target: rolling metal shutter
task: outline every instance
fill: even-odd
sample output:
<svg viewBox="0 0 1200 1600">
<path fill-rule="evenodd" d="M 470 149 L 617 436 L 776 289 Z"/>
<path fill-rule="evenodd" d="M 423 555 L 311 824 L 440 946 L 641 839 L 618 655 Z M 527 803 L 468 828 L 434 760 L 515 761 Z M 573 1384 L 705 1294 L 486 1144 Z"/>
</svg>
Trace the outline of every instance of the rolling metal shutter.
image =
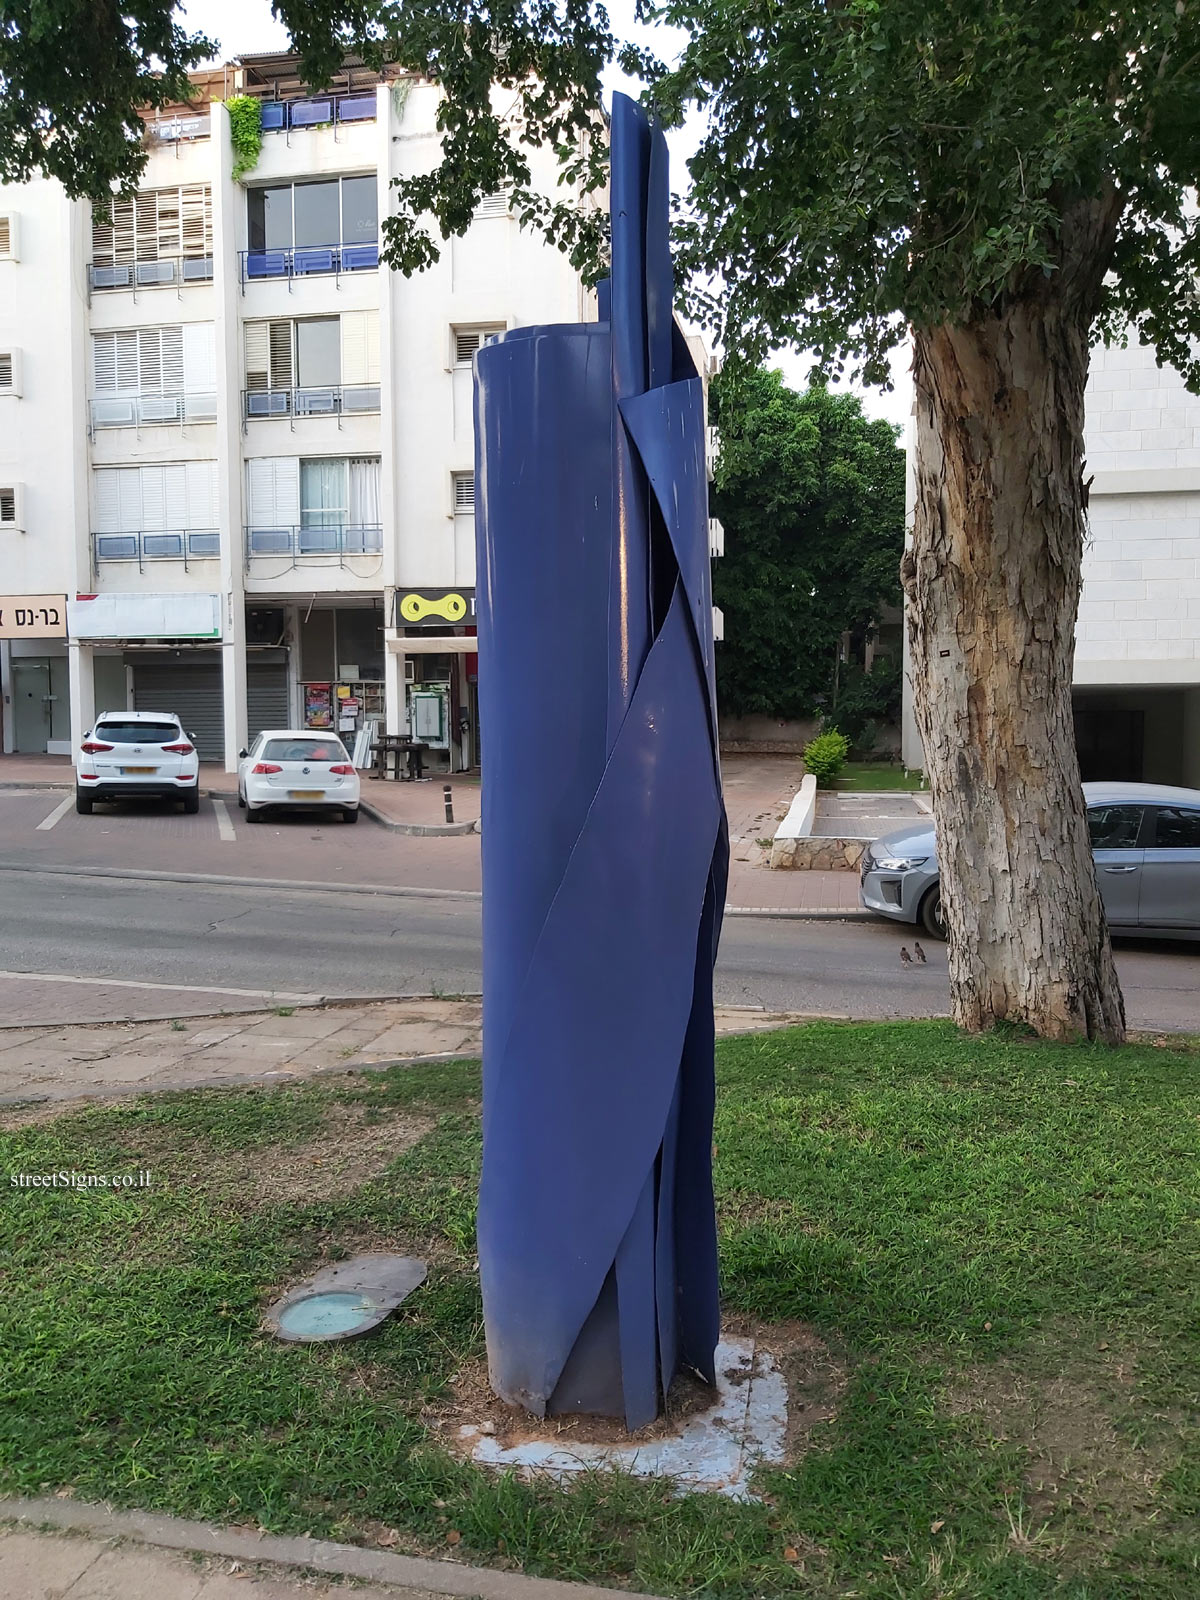
<svg viewBox="0 0 1200 1600">
<path fill-rule="evenodd" d="M 134 678 L 134 709 L 141 711 L 168 712 L 178 716 L 188 734 L 193 737 L 201 760 L 224 760 L 222 677 L 219 661 L 190 664 L 133 662 Z"/>
<path fill-rule="evenodd" d="M 247 705 L 248 737 L 251 741 L 262 729 L 284 729 L 290 726 L 288 694 L 287 663 L 257 663 L 250 661 L 247 670 Z"/>
</svg>

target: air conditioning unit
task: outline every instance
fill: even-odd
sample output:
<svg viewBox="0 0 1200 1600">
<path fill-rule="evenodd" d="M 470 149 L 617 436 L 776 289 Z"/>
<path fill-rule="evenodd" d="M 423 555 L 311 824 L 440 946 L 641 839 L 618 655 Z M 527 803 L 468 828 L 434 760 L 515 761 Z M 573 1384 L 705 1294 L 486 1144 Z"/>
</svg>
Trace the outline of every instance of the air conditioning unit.
<svg viewBox="0 0 1200 1600">
<path fill-rule="evenodd" d="M 15 212 L 0 212 L 0 261 L 19 262 L 19 218 Z"/>
<path fill-rule="evenodd" d="M 20 396 L 22 392 L 22 367 L 20 350 L 10 349 L 0 351 L 0 395 Z"/>
<path fill-rule="evenodd" d="M 0 484 L 0 532 L 24 532 L 25 528 L 23 485 L 19 483 Z"/>
</svg>

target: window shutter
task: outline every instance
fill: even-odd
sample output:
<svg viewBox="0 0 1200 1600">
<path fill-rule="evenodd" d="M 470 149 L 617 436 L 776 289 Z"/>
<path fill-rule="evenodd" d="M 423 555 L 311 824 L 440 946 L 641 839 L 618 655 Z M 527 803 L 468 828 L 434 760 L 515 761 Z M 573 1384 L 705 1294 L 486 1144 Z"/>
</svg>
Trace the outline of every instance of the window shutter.
<svg viewBox="0 0 1200 1600">
<path fill-rule="evenodd" d="M 247 495 L 249 523 L 251 527 L 291 527 L 299 525 L 299 461 L 295 458 L 253 458 L 247 464 Z"/>
<path fill-rule="evenodd" d="M 216 506 L 217 488 L 216 461 L 198 461 L 186 463 L 186 528 L 191 529 L 216 529 L 218 522 Z"/>
<path fill-rule="evenodd" d="M 139 338 L 137 330 L 131 330 L 114 334 L 117 392 L 124 395 L 136 395 L 139 391 Z"/>
<path fill-rule="evenodd" d="M 157 328 L 145 328 L 137 330 L 137 355 L 138 369 L 137 392 L 143 395 L 156 395 L 162 393 L 162 361 L 161 330 Z"/>
<path fill-rule="evenodd" d="M 12 213 L 0 213 L 0 259 L 16 259 L 16 231 L 15 218 Z"/>
<path fill-rule="evenodd" d="M 13 353 L 5 351 L 0 351 L 0 391 L 13 391 L 15 387 L 15 365 Z"/>
<path fill-rule="evenodd" d="M 291 389 L 293 385 L 293 323 L 289 320 L 268 323 L 270 385 L 271 389 Z"/>
<path fill-rule="evenodd" d="M 484 218 L 508 215 L 509 198 L 507 189 L 502 189 L 482 197 L 476 207 L 474 214 L 475 218 Z"/>
<path fill-rule="evenodd" d="M 177 396 L 184 391 L 184 335 L 182 326 L 174 325 L 160 328 L 161 350 L 161 382 L 163 395 Z"/>
<path fill-rule="evenodd" d="M 244 324 L 244 335 L 247 390 L 255 392 L 266 391 L 269 387 L 269 324 L 262 322 Z"/>
<path fill-rule="evenodd" d="M 113 202 L 94 204 L 92 212 L 92 258 L 95 265 L 106 266 L 114 264 L 114 251 Z"/>
<path fill-rule="evenodd" d="M 380 369 L 380 341 L 379 314 L 376 308 L 363 313 L 365 329 L 366 367 L 366 382 L 370 385 L 377 385 L 381 382 Z"/>
<path fill-rule="evenodd" d="M 215 351 L 215 329 L 213 323 L 188 323 L 182 327 L 182 389 L 185 394 L 215 394 L 217 385 Z"/>
<path fill-rule="evenodd" d="M 141 470 L 135 467 L 96 469 L 94 473 L 94 495 L 97 532 L 108 533 L 140 531 L 142 527 L 142 493 Z"/>
<path fill-rule="evenodd" d="M 0 486 L 0 527 L 12 530 L 20 530 L 22 521 L 20 501 L 21 494 L 19 485 L 7 484 Z"/>
<path fill-rule="evenodd" d="M 455 339 L 455 361 L 458 366 L 470 366 L 474 355 L 483 342 L 483 336 L 480 330 L 464 330 L 456 330 Z"/>
<path fill-rule="evenodd" d="M 130 197 L 114 198 L 112 205 L 113 260 L 118 263 L 135 261 L 136 257 L 136 216 L 134 199 Z"/>
<path fill-rule="evenodd" d="M 117 393 L 117 352 L 116 335 L 112 333 L 92 335 L 93 369 L 93 393 L 97 395 L 111 395 Z"/>
<path fill-rule="evenodd" d="M 456 513 L 473 513 L 475 508 L 474 487 L 474 471 L 453 473 L 454 509 Z"/>
<path fill-rule="evenodd" d="M 158 201 L 156 191 L 136 194 L 133 201 L 133 227 L 135 247 L 135 259 L 139 261 L 155 261 L 159 255 L 158 228 Z"/>
<path fill-rule="evenodd" d="M 212 217 L 211 188 L 207 185 L 186 185 L 179 192 L 179 211 L 182 254 L 192 257 L 212 254 Z"/>
<path fill-rule="evenodd" d="M 179 525 L 168 522 L 168 474 L 182 470 L 175 467 L 145 466 L 139 469 L 141 497 L 141 519 L 138 525 L 143 531 L 159 531 Z"/>
<path fill-rule="evenodd" d="M 112 469 L 94 471 L 95 531 L 100 533 L 119 532 L 119 491 L 117 471 Z"/>
<path fill-rule="evenodd" d="M 344 385 L 363 385 L 369 382 L 367 345 L 366 312 L 343 313 L 340 320 L 341 354 L 341 380 Z"/>
</svg>

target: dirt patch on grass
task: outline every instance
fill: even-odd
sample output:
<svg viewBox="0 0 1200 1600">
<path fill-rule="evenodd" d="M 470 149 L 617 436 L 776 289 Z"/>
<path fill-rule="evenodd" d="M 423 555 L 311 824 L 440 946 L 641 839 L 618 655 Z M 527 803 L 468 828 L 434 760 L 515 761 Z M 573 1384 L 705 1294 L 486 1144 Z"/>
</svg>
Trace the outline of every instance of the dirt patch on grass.
<svg viewBox="0 0 1200 1600">
<path fill-rule="evenodd" d="M 670 1389 L 662 1416 L 644 1428 L 630 1434 L 619 1421 L 592 1415 L 535 1418 L 519 1407 L 509 1405 L 494 1396 L 489 1383 L 486 1359 L 482 1356 L 464 1365 L 452 1378 L 446 1398 L 426 1408 L 421 1417 L 426 1426 L 441 1432 L 452 1449 L 469 1452 L 475 1440 L 458 1441 L 460 1427 L 473 1425 L 506 1449 L 532 1441 L 618 1445 L 646 1443 L 678 1434 L 690 1420 L 717 1405 L 717 1392 L 693 1373 L 680 1373 Z M 787 1462 L 806 1451 L 813 1428 L 832 1419 L 847 1377 L 845 1368 L 810 1326 L 800 1323 L 762 1324 L 746 1317 L 726 1322 L 722 1337 L 754 1342 L 757 1349 L 773 1358 L 788 1384 Z M 749 1373 L 735 1368 L 724 1375 L 733 1383 L 749 1381 Z"/>
<path fill-rule="evenodd" d="M 1133 1358 L 1104 1349 L 1088 1361 L 1074 1361 L 1057 1373 L 1023 1372 L 1008 1363 L 970 1368 L 944 1392 L 944 1405 L 951 1415 L 975 1418 L 992 1440 L 1014 1444 L 1027 1453 L 1023 1489 L 1034 1522 L 1050 1527 L 1056 1537 L 1108 1540 L 1128 1532 L 1139 1522 L 1159 1514 L 1158 1485 L 1174 1454 L 1165 1419 L 1156 1419 L 1153 1431 L 1133 1425 L 1151 1420 L 1133 1410 L 1136 1370 Z"/>
</svg>

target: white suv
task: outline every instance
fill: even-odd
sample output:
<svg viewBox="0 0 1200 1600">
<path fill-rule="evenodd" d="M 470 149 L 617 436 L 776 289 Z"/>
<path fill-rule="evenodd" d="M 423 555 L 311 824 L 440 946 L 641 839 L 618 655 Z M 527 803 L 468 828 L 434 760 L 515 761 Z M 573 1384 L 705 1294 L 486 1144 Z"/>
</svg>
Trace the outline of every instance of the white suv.
<svg viewBox="0 0 1200 1600">
<path fill-rule="evenodd" d="M 184 812 L 194 814 L 199 810 L 198 753 L 177 717 L 164 713 L 125 711 L 103 713 L 81 742 L 76 763 L 76 811 L 90 815 L 96 802 L 141 796 L 179 798 Z"/>
</svg>

